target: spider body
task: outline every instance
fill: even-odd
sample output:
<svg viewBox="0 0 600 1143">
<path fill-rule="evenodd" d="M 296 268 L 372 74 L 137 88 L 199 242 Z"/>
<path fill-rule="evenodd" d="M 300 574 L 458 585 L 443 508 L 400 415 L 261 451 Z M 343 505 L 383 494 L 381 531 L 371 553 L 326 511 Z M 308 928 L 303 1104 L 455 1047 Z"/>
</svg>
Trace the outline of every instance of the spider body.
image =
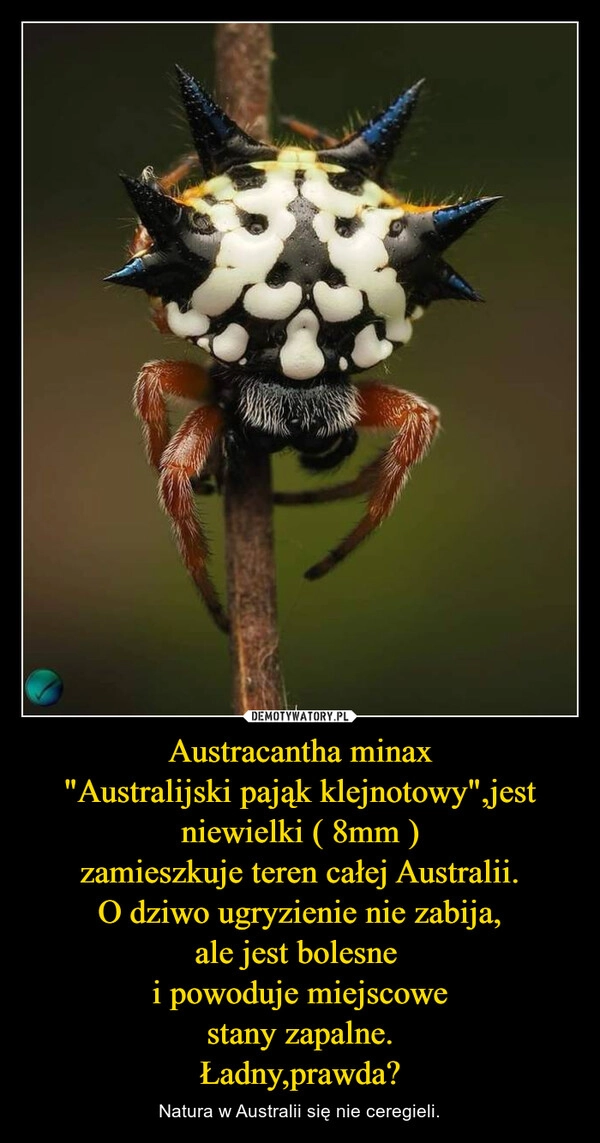
<svg viewBox="0 0 600 1143">
<path fill-rule="evenodd" d="M 140 220 L 130 251 L 131 261 L 106 280 L 146 290 L 159 329 L 193 343 L 213 358 L 211 373 L 186 362 L 151 362 L 140 371 L 134 403 L 144 426 L 149 461 L 159 470 L 161 502 L 171 517 L 183 559 L 220 627 L 227 622 L 206 569 L 207 547 L 193 506 L 192 485 L 200 492 L 211 474 L 220 480 L 225 466 L 235 464 L 236 451 L 250 444 L 274 452 L 286 447 L 296 449 L 304 466 L 317 471 L 335 467 L 354 450 L 359 428 L 391 429 L 396 435 L 389 449 L 349 484 L 305 493 L 275 495 L 279 503 L 309 503 L 367 492 L 367 514 L 347 539 L 306 574 L 312 579 L 327 572 L 389 514 L 413 464 L 424 456 L 438 428 L 438 411 L 414 395 L 372 381 L 358 386 L 352 378 L 380 363 L 411 338 L 413 322 L 433 300 L 452 297 L 477 301 L 479 295 L 443 260 L 443 251 L 497 201 L 489 197 L 450 206 L 413 206 L 380 186 L 386 164 L 413 110 L 420 83 L 341 144 L 327 138 L 321 151 L 289 146 L 277 149 L 251 138 L 226 116 L 190 76 L 180 71 L 181 92 L 206 180 L 174 194 L 169 192 L 194 159 L 159 181 L 148 167 L 140 180 L 123 178 Z M 166 404 L 169 395 L 193 397 L 199 405 L 173 436 L 169 431 Z"/>
</svg>

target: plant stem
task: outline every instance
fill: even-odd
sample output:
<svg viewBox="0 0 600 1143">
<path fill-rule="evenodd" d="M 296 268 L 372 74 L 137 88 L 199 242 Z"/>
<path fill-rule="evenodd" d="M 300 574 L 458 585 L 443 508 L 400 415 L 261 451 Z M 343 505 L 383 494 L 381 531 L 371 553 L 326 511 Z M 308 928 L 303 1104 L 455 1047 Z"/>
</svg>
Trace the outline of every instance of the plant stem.
<svg viewBox="0 0 600 1143">
<path fill-rule="evenodd" d="M 274 560 L 270 456 L 263 450 L 246 447 L 233 471 L 227 473 L 224 486 L 225 508 L 226 564 L 234 713 L 241 714 L 250 709 L 282 709 L 285 704 L 279 657 L 279 636 L 277 626 L 275 564 Z M 217 98 L 231 117 L 254 137 L 267 139 L 270 98 L 270 69 L 273 56 L 269 24 L 259 23 L 231 23 L 218 25 L 215 42 Z"/>
</svg>

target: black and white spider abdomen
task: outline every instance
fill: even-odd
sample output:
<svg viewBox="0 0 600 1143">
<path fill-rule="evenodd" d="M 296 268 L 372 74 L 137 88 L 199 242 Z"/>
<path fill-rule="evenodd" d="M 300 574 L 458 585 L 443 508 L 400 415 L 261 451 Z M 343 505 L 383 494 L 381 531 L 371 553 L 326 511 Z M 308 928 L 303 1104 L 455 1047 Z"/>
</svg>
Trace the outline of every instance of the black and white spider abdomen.
<svg viewBox="0 0 600 1143">
<path fill-rule="evenodd" d="M 415 85 L 355 135 L 327 150 L 313 151 L 291 146 L 278 149 L 249 137 L 218 108 L 193 78 L 180 71 L 182 95 L 206 179 L 173 197 L 164 191 L 148 168 L 141 181 L 124 179 L 149 240 L 137 245 L 138 255 L 108 280 L 145 289 L 160 305 L 168 331 L 195 344 L 240 381 L 238 400 L 221 404 L 249 429 L 290 440 L 309 431 L 316 440 L 351 430 L 358 419 L 356 394 L 348 378 L 381 363 L 411 338 L 412 322 L 432 300 L 445 297 L 477 299 L 475 291 L 442 259 L 442 252 L 491 207 L 493 198 L 433 208 L 408 204 L 379 185 L 385 166 L 415 104 L 420 84 Z M 327 401 L 318 388 L 326 386 Z M 296 400 L 296 391 L 308 390 Z"/>
<path fill-rule="evenodd" d="M 167 323 L 174 334 L 189 338 L 223 364 L 233 364 L 252 373 L 269 371 L 291 385 L 302 385 L 327 375 L 349 374 L 376 365 L 411 337 L 406 294 L 391 263 L 392 251 L 386 245 L 392 223 L 399 223 L 406 213 L 375 182 L 357 177 L 352 192 L 337 187 L 335 180 L 346 173 L 340 165 L 319 162 L 317 153 L 286 147 L 275 160 L 246 165 L 239 190 L 235 169 L 201 185 L 185 197 L 194 221 L 210 239 L 212 256 L 199 271 L 200 280 L 188 298 L 167 301 Z"/>
</svg>

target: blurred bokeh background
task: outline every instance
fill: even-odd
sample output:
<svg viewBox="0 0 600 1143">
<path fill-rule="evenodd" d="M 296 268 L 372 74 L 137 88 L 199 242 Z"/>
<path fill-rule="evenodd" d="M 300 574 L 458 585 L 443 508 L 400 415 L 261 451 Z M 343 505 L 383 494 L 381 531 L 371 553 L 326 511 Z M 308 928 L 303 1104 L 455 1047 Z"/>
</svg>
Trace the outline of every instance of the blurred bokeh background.
<svg viewBox="0 0 600 1143">
<path fill-rule="evenodd" d="M 451 201 L 456 195 L 501 194 L 506 198 L 450 253 L 453 264 L 487 299 L 486 305 L 446 302 L 432 306 L 407 348 L 390 359 L 387 379 L 428 399 L 442 410 L 443 432 L 388 523 L 329 578 L 308 584 L 301 574 L 350 528 L 360 513 L 360 502 L 276 510 L 281 649 L 290 706 L 351 708 L 361 714 L 569 714 L 575 711 L 575 155 L 576 27 L 568 24 L 283 24 L 274 25 L 274 134 L 277 114 L 293 114 L 334 132 L 380 108 L 422 75 L 428 85 L 394 166 L 392 183 L 414 201 Z M 213 714 L 230 712 L 228 644 L 212 625 L 179 561 L 131 409 L 131 390 L 140 365 L 148 359 L 192 355 L 191 347 L 159 337 L 149 322 L 143 293 L 104 286 L 101 278 L 121 264 L 134 220 L 116 173 L 138 174 L 147 163 L 163 170 L 189 146 L 172 71 L 177 61 L 211 88 L 214 25 L 200 24 L 30 24 L 25 27 L 25 456 L 25 671 L 50 666 L 64 678 L 64 698 L 53 708 L 26 707 L 27 714 Z M 199 502 L 212 540 L 216 579 L 223 584 L 221 503 L 215 498 Z M 293 454 L 273 460 L 277 487 L 300 487 L 315 479 L 300 472 Z M 345 479 L 378 448 L 371 437 L 342 472 Z"/>
</svg>

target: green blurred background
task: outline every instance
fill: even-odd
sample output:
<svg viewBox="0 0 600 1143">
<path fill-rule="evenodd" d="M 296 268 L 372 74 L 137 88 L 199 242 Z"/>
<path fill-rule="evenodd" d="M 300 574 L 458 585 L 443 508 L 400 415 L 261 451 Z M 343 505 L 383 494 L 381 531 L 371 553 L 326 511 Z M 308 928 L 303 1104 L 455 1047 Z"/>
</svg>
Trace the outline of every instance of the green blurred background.
<svg viewBox="0 0 600 1143">
<path fill-rule="evenodd" d="M 443 431 L 431 455 L 415 473 L 394 515 L 372 539 L 322 582 L 307 583 L 301 574 L 353 525 L 360 502 L 276 510 L 276 530 L 281 645 L 289 706 L 350 708 L 365 714 L 569 714 L 575 711 L 575 153 L 576 28 L 574 24 L 286 24 L 275 24 L 274 113 L 295 115 L 335 131 L 380 108 L 422 75 L 428 84 L 393 170 L 393 185 L 416 201 L 451 201 L 457 195 L 502 194 L 506 199 L 452 250 L 451 262 L 487 298 L 487 305 L 438 302 L 417 326 L 410 346 L 390 360 L 388 380 L 428 398 L 442 411 Z M 213 714 L 230 712 L 228 644 L 212 625 L 179 562 L 131 409 L 131 390 L 141 363 L 151 358 L 192 356 L 191 346 L 159 337 L 149 322 L 143 294 L 102 285 L 102 277 L 122 264 L 133 216 L 116 173 L 137 174 L 147 163 L 164 170 L 189 144 L 172 73 L 176 61 L 211 87 L 214 25 L 200 24 L 30 24 L 25 27 L 26 246 L 25 311 L 25 673 L 38 666 L 55 668 L 65 680 L 64 699 L 54 708 L 25 707 L 28 714 Z M 221 505 L 217 497 L 200 505 L 213 543 L 216 579 L 223 585 Z M 274 460 L 277 487 L 302 487 L 313 480 L 287 454 Z M 371 436 L 341 473 L 344 479 L 378 448 Z"/>
</svg>

